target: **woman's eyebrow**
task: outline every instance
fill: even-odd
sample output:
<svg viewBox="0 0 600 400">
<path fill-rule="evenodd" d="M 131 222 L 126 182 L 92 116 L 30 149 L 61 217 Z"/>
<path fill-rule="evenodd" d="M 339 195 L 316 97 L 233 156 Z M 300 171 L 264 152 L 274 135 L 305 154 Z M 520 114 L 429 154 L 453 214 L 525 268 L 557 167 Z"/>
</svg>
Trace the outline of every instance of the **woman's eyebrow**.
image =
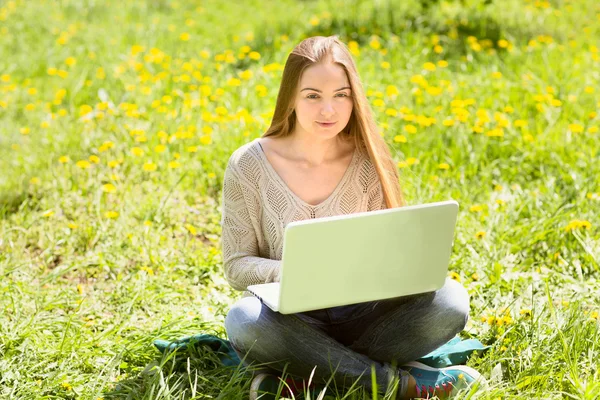
<svg viewBox="0 0 600 400">
<path fill-rule="evenodd" d="M 305 88 L 300 91 L 310 90 L 315 91 L 321 93 L 322 91 L 317 89 L 311 88 Z M 347 86 L 339 89 L 335 90 L 335 92 L 347 89 L 351 89 L 351 87 Z"/>
</svg>

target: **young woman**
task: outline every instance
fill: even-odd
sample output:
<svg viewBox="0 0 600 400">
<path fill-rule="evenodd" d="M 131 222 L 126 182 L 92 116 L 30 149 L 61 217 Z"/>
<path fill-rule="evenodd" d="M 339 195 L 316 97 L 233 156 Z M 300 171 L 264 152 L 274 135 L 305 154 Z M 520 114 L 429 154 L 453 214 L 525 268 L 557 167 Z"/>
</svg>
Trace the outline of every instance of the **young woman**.
<svg viewBox="0 0 600 400">
<path fill-rule="evenodd" d="M 244 291 L 248 285 L 278 281 L 285 226 L 293 221 L 404 206 L 397 169 L 385 142 L 378 132 L 354 62 L 348 48 L 335 37 L 319 37 L 307 38 L 295 47 L 287 59 L 271 126 L 263 136 L 235 150 L 228 161 L 223 185 L 222 232 L 223 259 L 226 278 L 233 288 Z M 324 381 L 331 377 L 338 383 L 347 387 L 357 382 L 372 391 L 372 365 L 376 375 L 377 387 L 384 392 L 394 377 L 399 382 L 398 399 L 438 395 L 446 398 L 456 387 L 465 387 L 481 376 L 474 369 L 463 366 L 435 369 L 413 362 L 447 342 L 464 328 L 469 314 L 469 296 L 461 284 L 448 279 L 443 288 L 435 292 L 287 315 L 274 312 L 247 292 L 232 308 L 225 319 L 225 327 L 231 343 L 245 363 L 267 363 L 273 374 L 284 370 L 295 377 L 307 379 L 314 370 L 314 380 Z M 251 389 L 251 399 L 256 397 L 256 388 L 267 375 L 261 374 L 255 377 Z"/>
</svg>

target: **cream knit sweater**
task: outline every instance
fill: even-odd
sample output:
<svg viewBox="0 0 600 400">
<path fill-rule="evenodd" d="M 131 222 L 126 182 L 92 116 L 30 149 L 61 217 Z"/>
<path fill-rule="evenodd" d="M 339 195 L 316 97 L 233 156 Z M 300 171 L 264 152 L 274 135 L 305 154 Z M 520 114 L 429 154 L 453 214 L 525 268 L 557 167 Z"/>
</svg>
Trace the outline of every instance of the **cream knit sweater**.
<svg viewBox="0 0 600 400">
<path fill-rule="evenodd" d="M 386 208 L 379 178 L 373 165 L 364 149 L 357 149 L 344 175 L 338 185 L 329 197 L 318 205 L 310 205 L 299 198 L 291 191 L 269 162 L 258 140 L 255 139 L 234 151 L 228 161 L 224 175 L 222 198 L 222 251 L 225 276 L 230 285 L 235 289 L 244 291 L 250 285 L 279 281 L 279 276 L 283 247 L 284 230 L 287 224 L 294 221 L 382 209 Z"/>
</svg>

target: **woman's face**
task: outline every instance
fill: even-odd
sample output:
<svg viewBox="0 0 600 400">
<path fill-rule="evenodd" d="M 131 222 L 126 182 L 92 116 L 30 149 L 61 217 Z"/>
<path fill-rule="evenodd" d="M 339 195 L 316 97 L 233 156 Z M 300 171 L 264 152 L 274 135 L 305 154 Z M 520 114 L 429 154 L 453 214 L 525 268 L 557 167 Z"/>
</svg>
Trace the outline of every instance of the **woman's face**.
<svg viewBox="0 0 600 400">
<path fill-rule="evenodd" d="M 353 107 L 352 93 L 347 76 L 343 67 L 334 63 L 319 63 L 306 68 L 301 77 L 295 103 L 296 123 L 296 131 L 302 134 L 306 134 L 320 138 L 325 139 L 334 137 L 346 127 L 350 118 Z"/>
</svg>

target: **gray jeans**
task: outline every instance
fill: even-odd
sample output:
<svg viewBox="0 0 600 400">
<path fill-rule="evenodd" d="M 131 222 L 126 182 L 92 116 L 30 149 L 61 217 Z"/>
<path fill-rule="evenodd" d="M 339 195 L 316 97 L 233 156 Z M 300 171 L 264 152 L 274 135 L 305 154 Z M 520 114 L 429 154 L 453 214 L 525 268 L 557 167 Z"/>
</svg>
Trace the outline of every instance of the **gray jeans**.
<svg viewBox="0 0 600 400">
<path fill-rule="evenodd" d="M 464 328 L 469 314 L 469 295 L 461 284 L 448 278 L 444 286 L 438 291 L 389 299 L 286 315 L 274 312 L 255 297 L 246 297 L 236 302 L 225 318 L 225 328 L 232 346 L 246 365 L 266 364 L 275 371 L 283 371 L 287 364 L 286 372 L 294 376 L 307 379 L 316 365 L 313 381 L 326 381 L 330 376 L 340 385 L 349 387 L 355 382 L 372 391 L 371 369 L 374 365 L 378 389 L 384 393 L 394 373 L 392 364 L 399 366 L 422 357 L 447 342 Z M 398 391 L 405 392 L 405 386 Z"/>
</svg>

